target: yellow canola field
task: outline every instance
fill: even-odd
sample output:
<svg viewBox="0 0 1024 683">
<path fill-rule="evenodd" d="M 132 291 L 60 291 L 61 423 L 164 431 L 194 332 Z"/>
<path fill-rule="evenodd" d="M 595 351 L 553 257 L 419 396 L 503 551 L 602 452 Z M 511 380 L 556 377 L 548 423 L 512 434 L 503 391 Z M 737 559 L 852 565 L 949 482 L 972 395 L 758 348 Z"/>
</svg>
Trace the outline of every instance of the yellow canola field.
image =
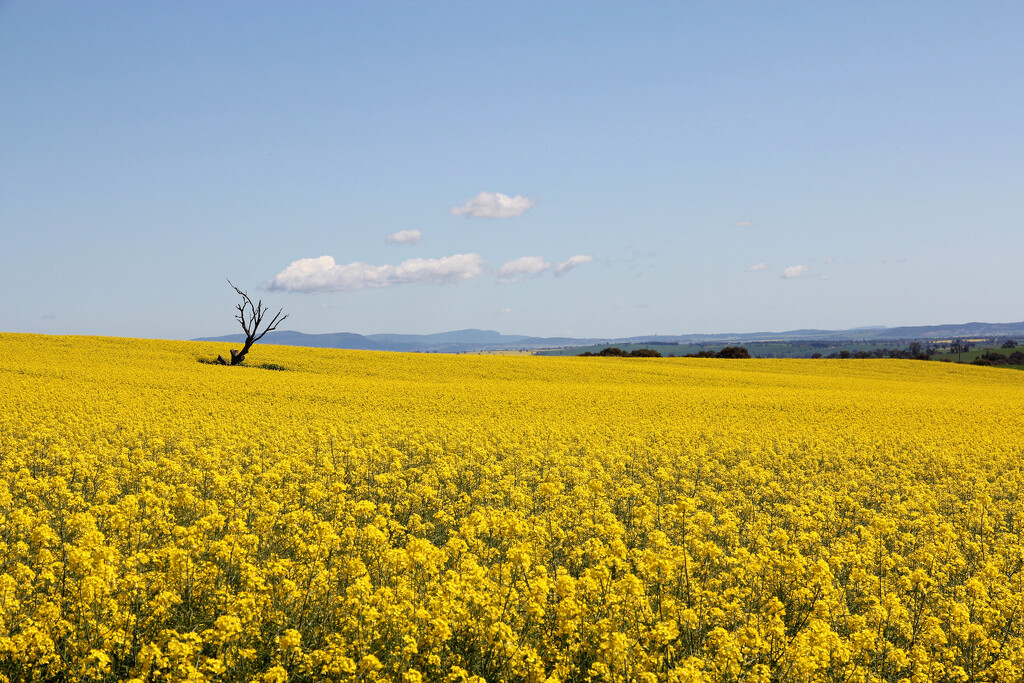
<svg viewBox="0 0 1024 683">
<path fill-rule="evenodd" d="M 277 681 L 1021 681 L 1024 677 L 1024 473 L 1024 372 L 916 361 L 649 359 L 416 355 L 255 346 L 248 363 L 281 365 L 285 371 L 198 363 L 226 351 L 223 344 L 0 334 L 0 680 Z"/>
</svg>

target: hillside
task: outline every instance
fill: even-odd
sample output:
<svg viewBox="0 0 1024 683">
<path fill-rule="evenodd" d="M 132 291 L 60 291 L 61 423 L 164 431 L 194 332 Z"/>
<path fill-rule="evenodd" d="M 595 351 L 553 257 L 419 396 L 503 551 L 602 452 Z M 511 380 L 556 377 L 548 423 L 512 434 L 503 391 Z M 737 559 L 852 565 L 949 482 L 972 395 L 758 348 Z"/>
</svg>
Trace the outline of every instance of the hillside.
<svg viewBox="0 0 1024 683">
<path fill-rule="evenodd" d="M 522 335 L 507 335 L 489 330 L 470 329 L 426 335 L 404 334 L 378 334 L 362 335 L 350 333 L 308 334 L 295 331 L 274 331 L 267 334 L 263 342 L 283 345 L 346 349 L 457 353 L 520 349 L 533 350 L 623 344 L 662 344 L 689 345 L 698 349 L 705 345 L 746 343 L 813 342 L 831 343 L 844 342 L 843 347 L 861 341 L 876 346 L 898 341 L 968 339 L 1024 338 L 1024 322 L 1014 323 L 973 323 L 927 326 L 883 328 L 879 327 L 833 330 L 804 329 L 787 331 L 728 334 L 653 335 L 615 338 L 534 337 Z M 240 333 L 216 337 L 205 337 L 195 340 L 240 343 L 244 337 Z"/>
</svg>

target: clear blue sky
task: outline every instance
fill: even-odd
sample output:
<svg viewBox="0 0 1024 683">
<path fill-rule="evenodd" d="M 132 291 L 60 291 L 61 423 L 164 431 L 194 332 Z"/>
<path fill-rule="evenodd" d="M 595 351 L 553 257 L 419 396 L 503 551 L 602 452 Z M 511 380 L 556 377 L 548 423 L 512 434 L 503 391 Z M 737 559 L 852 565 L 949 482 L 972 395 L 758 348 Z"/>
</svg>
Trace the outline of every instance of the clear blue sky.
<svg viewBox="0 0 1024 683">
<path fill-rule="evenodd" d="M 0 2 L 0 331 L 180 338 L 236 332 L 231 281 L 292 315 L 285 327 L 308 332 L 425 333 L 472 327 L 519 334 L 605 336 L 1023 320 L 1024 314 L 1024 2 L 887 2 L 51 2 Z"/>
</svg>

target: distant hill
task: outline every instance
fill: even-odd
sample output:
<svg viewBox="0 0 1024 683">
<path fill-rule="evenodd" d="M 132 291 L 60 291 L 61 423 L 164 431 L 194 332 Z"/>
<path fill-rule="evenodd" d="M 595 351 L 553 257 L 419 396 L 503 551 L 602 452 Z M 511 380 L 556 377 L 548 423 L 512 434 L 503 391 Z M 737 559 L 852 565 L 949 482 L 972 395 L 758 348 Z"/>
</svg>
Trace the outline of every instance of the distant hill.
<svg viewBox="0 0 1024 683">
<path fill-rule="evenodd" d="M 797 341 L 819 340 L 824 341 L 945 340 L 959 338 L 1024 337 L 1024 322 L 1000 323 L 971 322 L 971 323 L 924 326 L 882 327 L 864 327 L 842 330 L 801 329 L 779 332 L 732 333 L 646 336 L 612 340 L 626 343 L 647 340 L 665 342 L 693 343 L 710 342 Z"/>
<path fill-rule="evenodd" d="M 454 353 L 492 350 L 533 349 L 588 344 L 599 341 L 568 338 L 539 338 L 520 335 L 506 335 L 490 330 L 468 329 L 456 331 L 424 335 L 406 334 L 381 334 L 363 335 L 348 333 L 307 334 L 302 332 L 277 330 L 267 333 L 260 343 L 294 346 L 363 350 L 379 350 L 413 352 L 431 352 Z M 244 334 L 233 334 L 216 337 L 202 337 L 194 340 L 242 344 L 244 340 Z"/>
<path fill-rule="evenodd" d="M 973 322 L 969 323 L 929 326 L 901 327 L 883 329 L 879 331 L 877 335 L 869 338 L 888 339 L 929 339 L 976 338 L 1024 336 L 1024 322 L 1012 323 L 994 323 Z"/>
<path fill-rule="evenodd" d="M 261 343 L 289 346 L 347 349 L 360 350 L 390 350 L 364 336 L 352 333 L 342 333 L 308 334 L 295 331 L 280 331 L 276 330 L 266 334 Z M 245 338 L 244 334 L 232 334 L 216 337 L 208 337 L 195 339 L 194 341 L 207 341 L 243 344 Z"/>
<path fill-rule="evenodd" d="M 308 334 L 296 331 L 272 331 L 260 341 L 267 344 L 343 349 L 454 353 L 524 349 L 528 350 L 586 346 L 597 344 L 613 344 L 648 343 L 653 344 L 748 343 L 760 341 L 861 341 L 936 340 L 992 338 L 1024 338 L 1024 322 L 1008 323 L 971 323 L 928 326 L 882 327 L 867 327 L 845 330 L 805 329 L 777 332 L 670 335 L 653 335 L 618 338 L 535 337 L 519 335 L 507 335 L 491 330 L 469 329 L 425 335 L 405 334 L 380 334 L 362 335 L 351 333 Z M 241 333 L 216 337 L 203 337 L 195 340 L 242 344 L 244 337 Z"/>
</svg>

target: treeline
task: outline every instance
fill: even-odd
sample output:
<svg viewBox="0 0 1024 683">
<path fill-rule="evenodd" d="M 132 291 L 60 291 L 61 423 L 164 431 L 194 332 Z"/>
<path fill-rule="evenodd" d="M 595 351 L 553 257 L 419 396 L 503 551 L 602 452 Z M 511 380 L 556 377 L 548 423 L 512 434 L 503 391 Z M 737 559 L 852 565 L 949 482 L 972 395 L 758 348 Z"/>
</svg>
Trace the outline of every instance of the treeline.
<svg viewBox="0 0 1024 683">
<path fill-rule="evenodd" d="M 608 347 L 597 352 L 584 352 L 576 355 L 591 357 L 600 356 L 623 357 L 663 357 L 659 351 L 647 348 L 635 349 L 628 352 L 617 347 Z M 694 358 L 752 358 L 745 347 L 725 347 L 717 352 L 709 350 L 684 355 L 678 357 Z M 671 353 L 668 357 L 672 358 L 677 356 Z"/>
<path fill-rule="evenodd" d="M 975 365 L 1024 365 L 1024 352 L 1016 350 L 1008 355 L 994 351 L 989 351 L 970 362 Z"/>
<path fill-rule="evenodd" d="M 823 358 L 836 359 L 863 359 L 886 358 L 924 360 L 930 360 L 939 351 L 932 347 L 926 348 L 920 342 L 913 342 L 906 348 L 877 348 L 873 350 L 861 350 L 857 351 L 843 350 L 824 356 L 820 353 L 813 353 L 810 358 L 817 359 Z"/>
<path fill-rule="evenodd" d="M 866 350 L 853 351 L 843 350 L 824 356 L 820 353 L 811 354 L 810 358 L 851 359 L 865 359 L 884 358 L 930 360 L 936 355 L 943 354 L 938 360 L 945 362 L 954 361 L 946 355 L 958 354 L 954 362 L 969 362 L 975 365 L 1024 365 L 1024 353 L 1016 348 L 1016 343 L 1010 338 L 1001 343 L 1001 348 L 1012 352 L 1006 354 L 993 350 L 987 351 L 968 361 L 960 361 L 961 354 L 969 352 L 974 347 L 971 343 L 958 339 L 950 343 L 948 347 L 938 348 L 933 346 L 925 347 L 921 342 L 912 342 L 905 348 L 878 348 L 872 351 Z"/>
<path fill-rule="evenodd" d="M 971 351 L 973 344 L 960 340 L 955 341 L 940 348 L 914 341 L 903 348 L 877 348 L 873 350 L 840 350 L 827 355 L 817 352 L 810 355 L 811 359 L 896 359 L 931 360 L 938 355 L 937 360 L 945 362 L 968 362 L 975 365 L 1024 365 L 1024 352 L 1016 348 L 1013 340 L 1006 340 L 1000 347 L 1009 353 L 1001 353 L 995 350 L 988 350 L 972 359 L 966 358 L 961 361 L 958 355 Z M 587 351 L 577 354 L 578 356 L 599 357 L 639 357 L 658 358 L 662 357 L 707 358 L 753 358 L 746 347 L 738 346 L 727 346 L 718 351 L 706 350 L 680 355 L 671 354 L 664 356 L 659 350 L 648 348 L 639 348 L 628 351 L 618 347 L 607 347 L 599 351 Z M 950 358 L 949 354 L 957 354 L 957 358 Z"/>
<path fill-rule="evenodd" d="M 617 347 L 608 347 L 596 352 L 584 352 L 576 355 L 591 357 L 599 356 L 612 357 L 662 357 L 662 354 L 656 350 L 644 348 L 627 351 Z"/>
</svg>

